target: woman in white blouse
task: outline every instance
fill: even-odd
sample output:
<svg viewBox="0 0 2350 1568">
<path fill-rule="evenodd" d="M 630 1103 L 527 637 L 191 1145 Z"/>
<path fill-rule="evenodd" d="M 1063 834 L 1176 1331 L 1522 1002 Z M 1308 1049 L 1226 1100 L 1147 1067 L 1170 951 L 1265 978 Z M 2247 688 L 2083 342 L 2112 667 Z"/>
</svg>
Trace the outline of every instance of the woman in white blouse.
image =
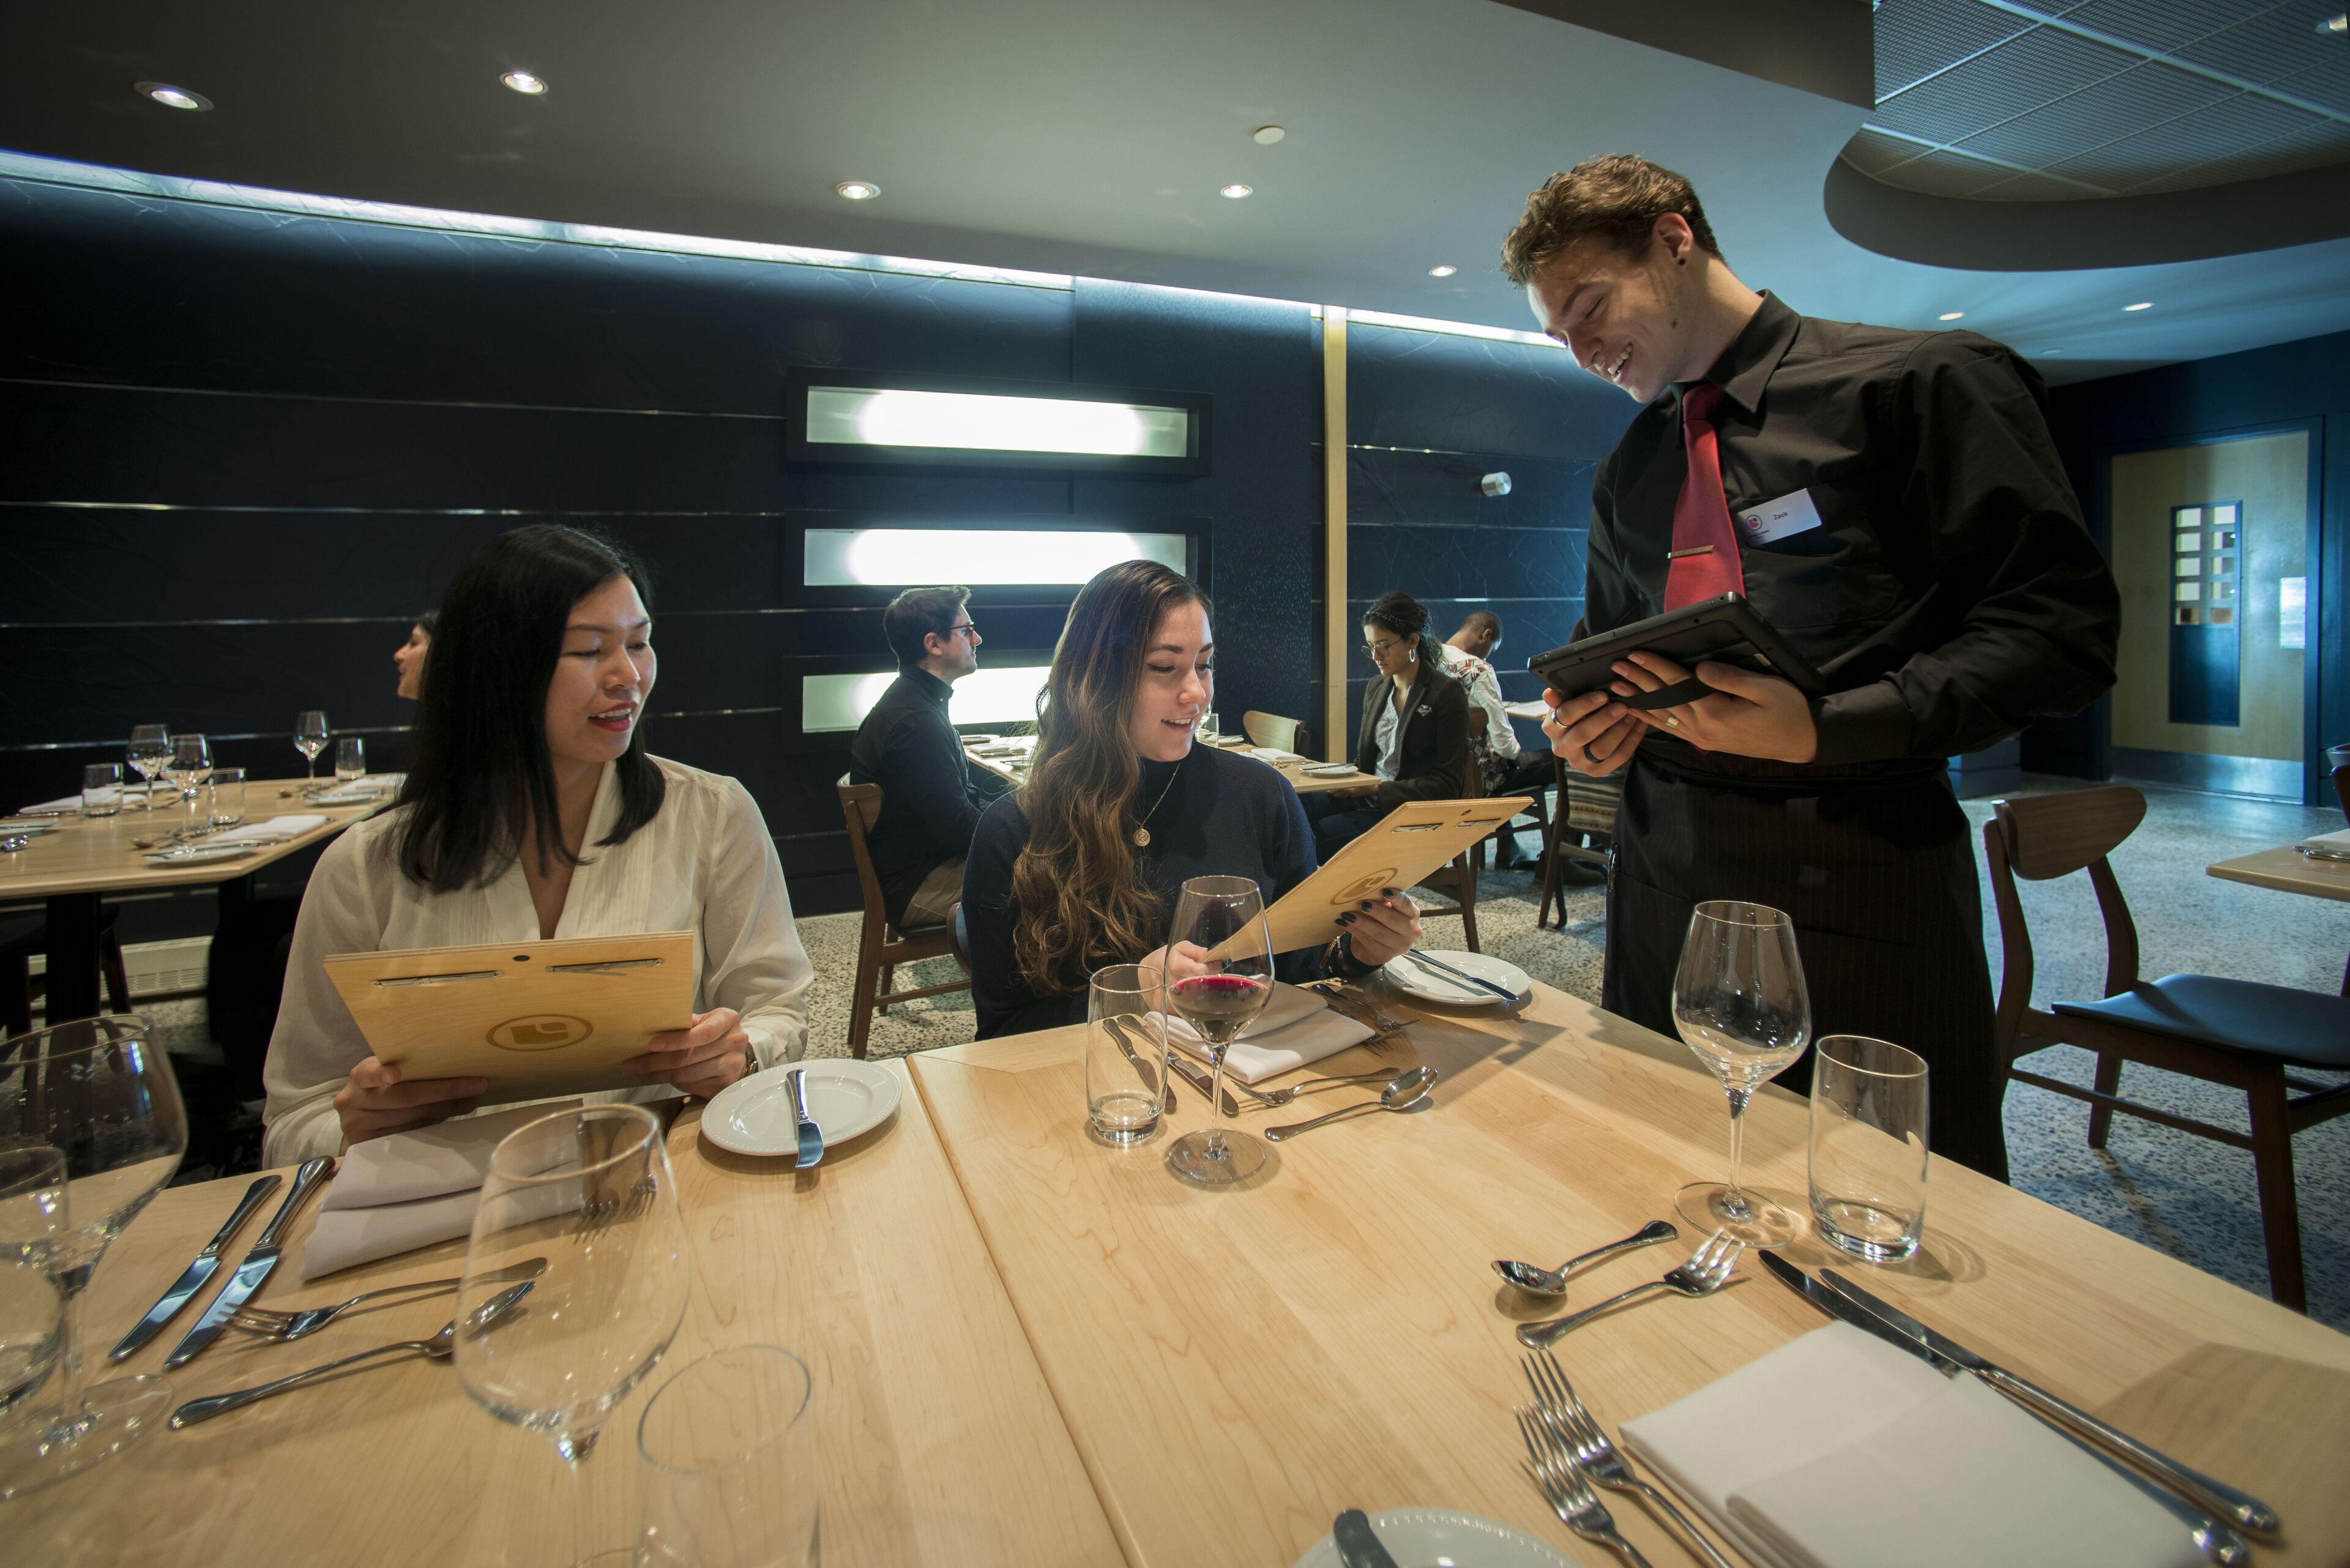
<svg viewBox="0 0 2350 1568">
<path fill-rule="evenodd" d="M 657 1037 L 628 1068 L 644 1085 L 592 1097 L 650 1099 L 678 1092 L 712 1096 L 751 1070 L 803 1055 L 810 965 L 795 930 L 781 867 L 758 808 L 738 782 L 650 756 L 638 727 L 657 673 L 640 566 L 614 543 L 567 527 L 537 524 L 511 531 L 476 552 L 451 583 L 432 649 L 433 675 L 420 702 L 417 759 L 398 807 L 347 831 L 323 857 L 306 890 L 266 1065 L 265 1163 L 279 1166 L 473 1110 L 490 1087 L 484 1079 L 408 1079 L 375 1058 L 323 970 L 326 956 L 349 952 L 684 929 L 695 932 L 695 1016 L 691 1027 Z"/>
</svg>

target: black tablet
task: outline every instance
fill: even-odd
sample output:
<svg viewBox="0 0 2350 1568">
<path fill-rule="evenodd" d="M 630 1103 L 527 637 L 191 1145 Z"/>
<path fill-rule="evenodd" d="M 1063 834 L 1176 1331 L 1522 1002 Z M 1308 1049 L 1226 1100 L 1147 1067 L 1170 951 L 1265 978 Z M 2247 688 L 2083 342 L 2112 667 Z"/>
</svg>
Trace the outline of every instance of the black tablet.
<svg viewBox="0 0 2350 1568">
<path fill-rule="evenodd" d="M 1742 595 L 1732 593 L 1708 599 L 1603 634 L 1592 636 L 1529 659 L 1528 668 L 1565 698 L 1605 688 L 1617 679 L 1612 665 L 1631 651 L 1647 649 L 1690 668 L 1709 659 L 1785 679 L 1814 698 L 1825 692 L 1825 680 L 1807 660 L 1790 648 Z M 1642 696 L 1619 699 L 1627 708 L 1650 709 L 1691 701 L 1712 690 L 1692 679 Z"/>
</svg>

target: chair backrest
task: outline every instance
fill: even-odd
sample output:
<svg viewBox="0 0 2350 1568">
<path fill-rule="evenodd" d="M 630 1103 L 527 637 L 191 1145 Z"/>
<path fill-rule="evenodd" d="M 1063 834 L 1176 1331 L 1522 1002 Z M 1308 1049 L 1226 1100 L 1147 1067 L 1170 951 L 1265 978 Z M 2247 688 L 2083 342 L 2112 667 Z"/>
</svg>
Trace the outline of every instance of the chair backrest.
<svg viewBox="0 0 2350 1568">
<path fill-rule="evenodd" d="M 2138 934 L 2107 857 L 2146 816 L 2145 796 L 2127 785 L 1996 802 L 1982 832 L 2002 943 L 2002 979 L 1996 1016 L 1996 1034 L 2002 1051 L 2012 1062 L 2018 1027 L 2031 1002 L 2034 955 L 2015 879 L 2047 880 L 2086 869 L 2098 899 L 2107 942 L 2106 996 L 2126 991 L 2139 979 Z"/>
<path fill-rule="evenodd" d="M 1243 731 L 1254 745 L 1305 753 L 1308 743 L 1305 728 L 1300 721 L 1256 711 L 1247 711 L 1243 716 Z"/>
<path fill-rule="evenodd" d="M 867 836 L 880 814 L 884 794 L 879 784 L 856 784 L 845 774 L 836 782 L 868 924 L 884 919 L 885 902 L 869 851 Z"/>
<path fill-rule="evenodd" d="M 2350 818 L 2350 763 L 2334 767 L 2331 777 L 2339 801 L 2346 818 Z"/>
</svg>

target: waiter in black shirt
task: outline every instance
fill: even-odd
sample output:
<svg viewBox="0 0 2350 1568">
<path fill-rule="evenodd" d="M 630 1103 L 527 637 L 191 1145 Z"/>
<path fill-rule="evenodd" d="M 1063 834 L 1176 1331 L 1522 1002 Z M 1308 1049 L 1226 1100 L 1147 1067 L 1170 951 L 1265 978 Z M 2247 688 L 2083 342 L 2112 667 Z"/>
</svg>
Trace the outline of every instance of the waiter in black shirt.
<svg viewBox="0 0 2350 1568">
<path fill-rule="evenodd" d="M 1502 254 L 1544 328 L 1589 369 L 1646 405 L 1595 475 L 1584 636 L 1735 590 L 1827 677 L 1828 695 L 1812 701 L 1790 682 L 1711 662 L 1692 672 L 1713 691 L 1679 705 L 1633 711 L 1617 699 L 1679 684 L 1693 673 L 1648 652 L 1617 663 L 1615 691 L 1559 700 L 1544 726 L 1558 756 L 1585 774 L 1625 774 L 1602 1005 L 1669 1034 L 1671 980 L 1695 902 L 1742 898 L 1783 909 L 1794 921 L 1819 1035 L 1864 1033 L 1911 1047 L 1931 1064 L 1932 1150 L 2005 1180 L 2002 1094 L 1970 834 L 1947 780 L 1947 757 L 1992 745 L 2040 713 L 2077 711 L 2113 683 L 2118 593 L 2064 477 L 2045 422 L 2043 384 L 2012 351 L 1970 332 L 1922 333 L 1817 320 L 1749 288 L 1726 267 L 1690 182 L 1639 158 L 1587 161 L 1536 191 Z M 1808 1057 L 1781 1081 L 1807 1082 Z"/>
</svg>

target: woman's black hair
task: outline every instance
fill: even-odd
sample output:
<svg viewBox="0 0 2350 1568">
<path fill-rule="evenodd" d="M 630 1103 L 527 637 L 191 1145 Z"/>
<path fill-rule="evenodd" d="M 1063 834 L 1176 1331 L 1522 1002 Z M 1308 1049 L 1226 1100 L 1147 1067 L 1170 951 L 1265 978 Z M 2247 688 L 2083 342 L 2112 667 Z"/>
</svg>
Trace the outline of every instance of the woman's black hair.
<svg viewBox="0 0 2350 1568">
<path fill-rule="evenodd" d="M 1425 632 L 1430 619 L 1427 609 L 1409 596 L 1399 591 L 1390 591 L 1382 595 L 1364 614 L 1365 623 L 1379 625 L 1402 639 Z"/>
<path fill-rule="evenodd" d="M 522 854 L 526 835 L 543 869 L 580 861 L 562 842 L 553 768 L 546 737 L 546 700 L 570 612 L 579 599 L 615 576 L 627 576 L 650 605 L 650 582 L 641 564 L 620 544 L 580 529 L 534 524 L 510 531 L 476 550 L 453 577 L 441 607 L 418 714 L 416 756 L 400 801 L 409 811 L 397 840 L 398 866 L 412 881 L 445 893 L 494 879 Z M 665 779 L 646 751 L 640 722 L 616 763 L 620 815 L 602 846 L 619 845 L 656 816 L 664 800 Z"/>
<path fill-rule="evenodd" d="M 436 636 L 439 623 L 439 611 L 435 609 L 428 609 L 415 618 L 412 625 L 424 631 L 428 639 Z"/>
</svg>

